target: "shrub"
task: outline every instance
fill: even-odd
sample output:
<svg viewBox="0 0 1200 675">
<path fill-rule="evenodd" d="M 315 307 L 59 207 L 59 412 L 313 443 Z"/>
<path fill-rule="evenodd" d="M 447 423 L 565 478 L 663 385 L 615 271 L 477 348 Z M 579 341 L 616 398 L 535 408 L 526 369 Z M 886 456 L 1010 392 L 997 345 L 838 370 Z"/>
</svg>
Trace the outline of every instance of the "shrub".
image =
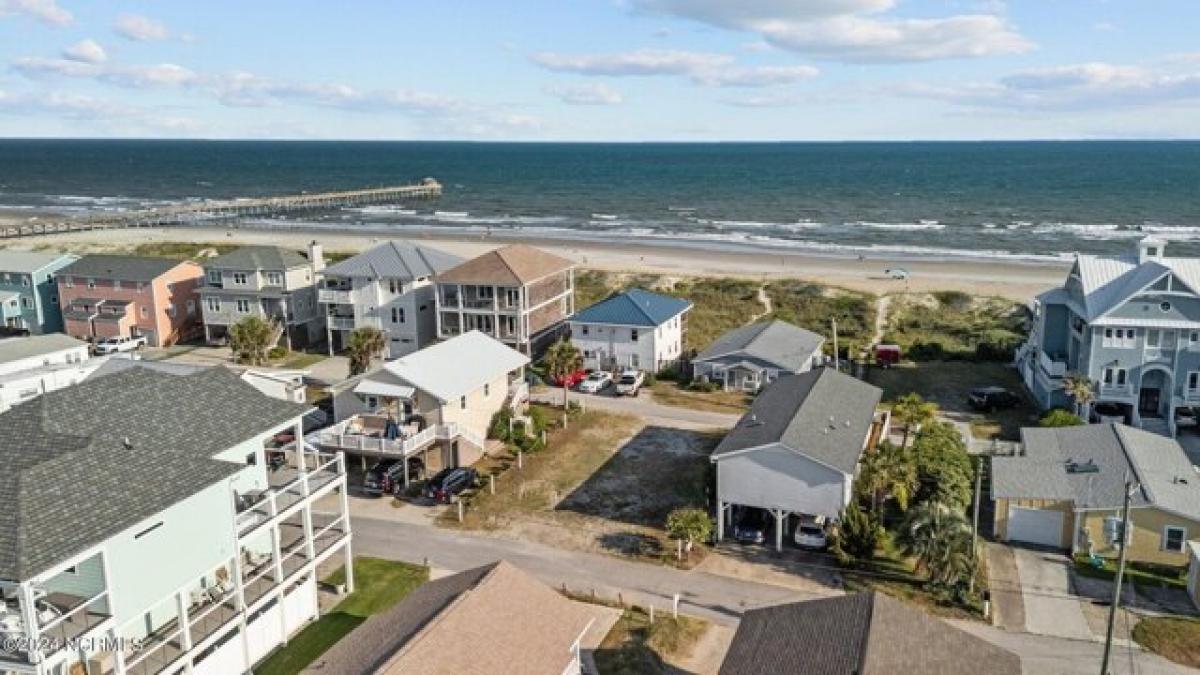
<svg viewBox="0 0 1200 675">
<path fill-rule="evenodd" d="M 860 561 L 868 561 L 873 557 L 878 544 L 884 533 L 878 518 L 861 508 L 857 502 L 852 502 L 841 512 L 839 525 L 832 539 L 831 550 L 841 565 L 850 565 Z"/>
<path fill-rule="evenodd" d="M 656 373 L 656 377 L 658 380 L 679 382 L 683 379 L 680 366 L 677 363 L 663 368 Z"/>
<path fill-rule="evenodd" d="M 961 433 L 951 424 L 943 422 L 933 422 L 923 426 L 914 443 L 913 452 L 916 459 L 918 484 L 916 498 L 917 503 L 935 501 L 953 510 L 964 511 L 971 502 L 974 468 Z"/>
<path fill-rule="evenodd" d="M 1085 423 L 1080 417 L 1062 408 L 1055 408 L 1044 414 L 1039 421 L 1039 426 L 1044 427 L 1059 427 L 1080 426 Z"/>
<path fill-rule="evenodd" d="M 705 510 L 696 508 L 677 508 L 669 513 L 666 522 L 666 529 L 670 537 L 677 539 L 682 539 L 685 543 L 685 550 L 690 552 L 695 542 L 708 540 L 711 536 L 713 527 L 713 520 Z"/>
<path fill-rule="evenodd" d="M 488 428 L 488 438 L 509 442 L 514 434 L 510 432 L 510 423 L 512 419 L 511 410 L 507 407 L 503 407 L 494 414 Z"/>
<path fill-rule="evenodd" d="M 698 392 L 709 393 L 714 392 L 720 389 L 720 385 L 715 382 L 707 380 L 694 380 L 687 385 L 689 390 Z"/>
<path fill-rule="evenodd" d="M 528 416 L 531 420 L 533 428 L 527 431 L 534 435 L 539 435 L 553 424 L 551 413 L 545 408 L 535 406 L 530 408 L 528 412 Z"/>
</svg>

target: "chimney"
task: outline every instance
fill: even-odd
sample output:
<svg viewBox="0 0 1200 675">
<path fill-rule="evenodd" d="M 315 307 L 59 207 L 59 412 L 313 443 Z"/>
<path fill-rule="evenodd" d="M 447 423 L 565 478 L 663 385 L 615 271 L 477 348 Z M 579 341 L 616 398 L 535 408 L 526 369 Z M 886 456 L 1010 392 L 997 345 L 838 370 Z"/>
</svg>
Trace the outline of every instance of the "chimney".
<svg viewBox="0 0 1200 675">
<path fill-rule="evenodd" d="M 309 259 L 314 273 L 320 273 L 325 267 L 325 263 L 323 255 L 323 248 L 315 239 L 309 243 Z"/>
<path fill-rule="evenodd" d="M 1152 260 L 1161 261 L 1164 256 L 1164 251 L 1167 241 L 1152 236 L 1148 236 L 1141 240 L 1138 245 L 1138 260 L 1139 264 Z"/>
</svg>

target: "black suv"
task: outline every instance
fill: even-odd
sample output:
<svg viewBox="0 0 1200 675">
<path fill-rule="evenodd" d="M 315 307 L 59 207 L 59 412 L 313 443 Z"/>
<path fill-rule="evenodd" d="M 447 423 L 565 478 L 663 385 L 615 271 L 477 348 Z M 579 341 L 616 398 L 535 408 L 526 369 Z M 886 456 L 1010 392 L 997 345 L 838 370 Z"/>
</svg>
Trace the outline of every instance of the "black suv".
<svg viewBox="0 0 1200 675">
<path fill-rule="evenodd" d="M 433 500 L 446 503 L 453 503 L 461 492 L 476 485 L 478 481 L 478 474 L 475 469 L 468 467 L 447 468 L 432 477 L 425 486 L 425 496 Z"/>
<path fill-rule="evenodd" d="M 970 392 L 968 399 L 970 406 L 977 411 L 988 412 L 998 409 L 1015 407 L 1019 404 L 1021 399 L 1015 394 L 1006 389 L 999 387 L 985 387 L 974 389 Z"/>
<path fill-rule="evenodd" d="M 363 489 L 369 495 L 378 496 L 392 492 L 403 485 L 404 477 L 403 465 L 400 459 L 385 459 L 379 461 L 370 468 L 364 476 Z M 409 475 L 409 481 L 420 480 L 424 475 L 424 465 L 421 459 L 417 457 L 408 458 Z"/>
</svg>

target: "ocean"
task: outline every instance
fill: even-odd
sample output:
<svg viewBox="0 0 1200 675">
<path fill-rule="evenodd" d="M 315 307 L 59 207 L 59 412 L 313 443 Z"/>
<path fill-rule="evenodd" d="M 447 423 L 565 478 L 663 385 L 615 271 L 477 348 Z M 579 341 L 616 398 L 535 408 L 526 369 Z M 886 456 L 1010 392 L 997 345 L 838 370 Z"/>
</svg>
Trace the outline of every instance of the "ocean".
<svg viewBox="0 0 1200 675">
<path fill-rule="evenodd" d="M 829 255 L 1037 260 L 1064 258 L 1075 252 L 1104 253 L 1128 251 L 1135 239 L 1152 233 L 1169 239 L 1172 255 L 1200 255 L 1200 142 L 1097 141 L 1093 142 L 601 144 L 549 143 L 52 140 L 0 140 L 0 212 L 38 218 L 95 211 L 132 209 L 181 201 L 299 193 L 406 183 L 435 176 L 446 188 L 438 201 L 349 209 L 300 220 L 273 219 L 254 226 L 376 230 L 395 237 L 424 232 L 481 232 L 503 235 L 647 243 L 686 242 L 698 246 L 804 251 Z"/>
</svg>

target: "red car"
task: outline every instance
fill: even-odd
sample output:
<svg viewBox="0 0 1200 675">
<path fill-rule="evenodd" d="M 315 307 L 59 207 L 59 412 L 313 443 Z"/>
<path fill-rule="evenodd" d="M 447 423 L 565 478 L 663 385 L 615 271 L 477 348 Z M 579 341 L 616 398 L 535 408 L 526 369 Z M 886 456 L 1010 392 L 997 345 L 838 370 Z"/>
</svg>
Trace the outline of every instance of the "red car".
<svg viewBox="0 0 1200 675">
<path fill-rule="evenodd" d="M 573 388 L 587 377 L 588 371 L 584 369 L 580 369 L 568 375 L 560 377 L 555 377 L 551 380 L 555 386 Z"/>
</svg>

